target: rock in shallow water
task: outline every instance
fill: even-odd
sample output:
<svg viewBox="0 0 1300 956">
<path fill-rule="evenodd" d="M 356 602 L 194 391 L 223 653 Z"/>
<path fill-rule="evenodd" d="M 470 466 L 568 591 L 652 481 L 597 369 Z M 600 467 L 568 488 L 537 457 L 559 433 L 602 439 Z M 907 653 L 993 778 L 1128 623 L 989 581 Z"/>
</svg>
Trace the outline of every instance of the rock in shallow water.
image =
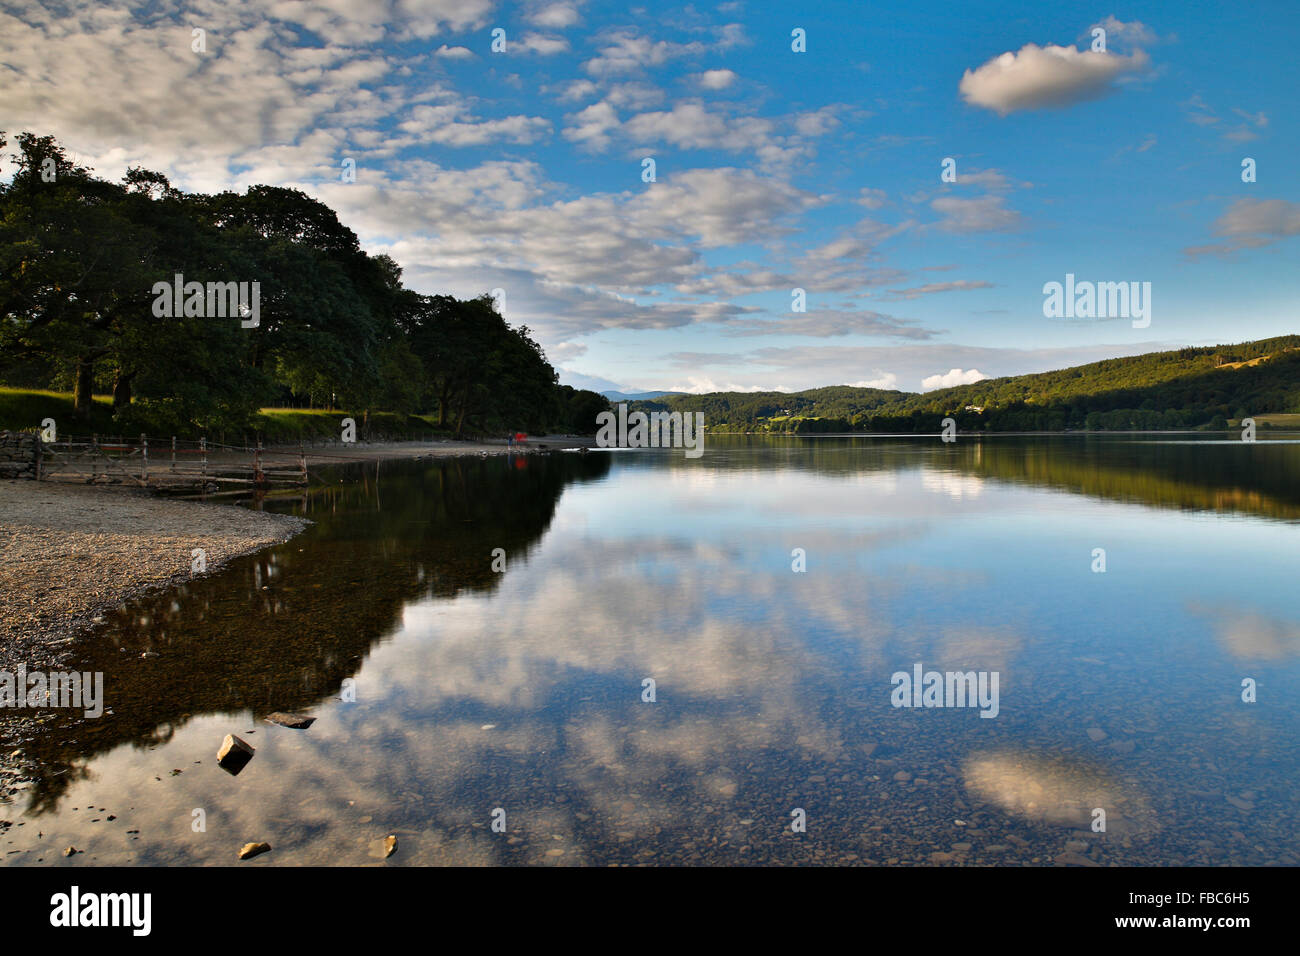
<svg viewBox="0 0 1300 956">
<path fill-rule="evenodd" d="M 246 860 L 271 850 L 270 844 L 263 842 L 256 843 L 246 843 L 240 850 L 238 856 L 240 860 Z"/>
<path fill-rule="evenodd" d="M 292 729 L 308 729 L 317 718 L 284 712 L 274 712 L 266 716 L 267 721 Z"/>
<path fill-rule="evenodd" d="M 218 753 L 218 765 L 233 775 L 237 775 L 254 756 L 255 750 L 248 744 L 240 738 L 228 734 L 225 738 L 222 746 Z"/>
</svg>

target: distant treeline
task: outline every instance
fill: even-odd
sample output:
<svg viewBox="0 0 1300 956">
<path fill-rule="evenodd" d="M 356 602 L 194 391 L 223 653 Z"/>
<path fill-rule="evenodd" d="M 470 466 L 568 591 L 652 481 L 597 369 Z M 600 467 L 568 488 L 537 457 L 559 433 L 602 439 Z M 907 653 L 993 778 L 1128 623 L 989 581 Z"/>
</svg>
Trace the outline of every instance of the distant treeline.
<svg viewBox="0 0 1300 956">
<path fill-rule="evenodd" d="M 953 417 L 962 431 L 1031 431 L 1223 428 L 1231 421 L 1268 413 L 1300 413 L 1300 335 L 1289 335 L 1235 345 L 1184 349 L 1107 360 L 1064 370 L 994 379 L 923 393 L 839 386 L 796 392 L 719 393 L 673 396 L 633 403 L 640 410 L 703 411 L 708 429 L 718 431 L 766 431 L 797 434 L 859 431 L 895 433 L 938 432 L 945 417 Z"/>
<path fill-rule="evenodd" d="M 388 255 L 368 255 L 331 209 L 296 190 L 267 186 L 213 195 L 181 193 L 162 174 L 132 167 L 121 183 L 107 182 L 71 160 L 53 137 L 19 134 L 14 180 L 0 186 L 0 386 L 71 392 L 76 416 L 91 421 L 93 393 L 112 393 L 113 425 L 123 433 L 187 434 L 198 431 L 247 431 L 263 406 L 333 409 L 354 414 L 363 434 L 373 413 L 426 414 L 438 429 L 454 435 L 528 431 L 594 432 L 596 415 L 609 406 L 600 394 L 564 387 L 527 327 L 510 327 L 487 296 L 466 300 L 404 289 L 399 266 Z M 156 283 L 171 283 L 178 273 L 189 282 L 258 285 L 256 324 L 233 310 L 212 312 L 212 296 L 160 305 Z"/>
</svg>

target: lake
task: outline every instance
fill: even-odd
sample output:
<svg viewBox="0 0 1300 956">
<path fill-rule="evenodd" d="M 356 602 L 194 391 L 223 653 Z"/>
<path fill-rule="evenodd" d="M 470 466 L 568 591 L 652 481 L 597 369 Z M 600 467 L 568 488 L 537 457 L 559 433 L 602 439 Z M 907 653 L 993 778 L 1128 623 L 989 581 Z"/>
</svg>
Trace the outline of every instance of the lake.
<svg viewBox="0 0 1300 956">
<path fill-rule="evenodd" d="M 75 649 L 75 669 L 104 672 L 107 714 L 92 720 L 62 712 L 25 748 L 42 762 L 42 776 L 4 811 L 7 864 L 231 864 L 244 842 L 267 841 L 274 849 L 251 864 L 379 864 L 386 835 L 399 841 L 387 864 L 1300 864 L 1294 781 L 1300 777 L 1300 443 L 1181 435 L 1049 436 L 778 439 L 710 436 L 701 459 L 660 451 L 388 462 L 338 474 L 303 498 L 265 500 L 262 507 L 305 515 L 317 523 L 291 542 L 119 611 Z M 237 777 L 215 765 L 225 734 L 242 736 L 257 754 Z M 261 719 L 276 710 L 316 716 L 309 730 L 292 730 Z"/>
</svg>

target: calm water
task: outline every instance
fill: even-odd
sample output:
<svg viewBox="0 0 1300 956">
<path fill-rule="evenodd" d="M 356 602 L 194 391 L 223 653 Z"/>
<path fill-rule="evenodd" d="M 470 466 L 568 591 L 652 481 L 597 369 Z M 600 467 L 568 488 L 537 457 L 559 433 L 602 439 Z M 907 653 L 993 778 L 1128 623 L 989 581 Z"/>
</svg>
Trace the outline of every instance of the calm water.
<svg viewBox="0 0 1300 956">
<path fill-rule="evenodd" d="M 266 840 L 274 850 L 247 865 L 376 863 L 374 841 L 397 834 L 392 864 L 841 863 L 1300 864 L 1295 782 L 1300 776 L 1300 444 L 1080 438 L 921 439 L 711 440 L 702 460 L 656 452 L 388 464 L 274 507 L 318 522 L 304 536 L 174 592 L 127 607 L 78 647 L 77 670 L 104 671 L 109 715 L 51 721 L 25 749 L 42 761 L 43 777 L 1 812 L 7 864 L 232 864 L 242 843 Z M 891 674 L 924 670 L 998 673 L 998 716 L 970 707 L 893 707 Z M 235 732 L 258 750 L 238 778 L 215 766 L 221 738 Z M 275 709 L 316 715 L 308 731 L 279 728 L 260 719 Z M 804 810 L 807 832 L 792 833 L 793 810 Z M 1256 681 L 1256 703 L 1242 701 L 1244 679 Z M 494 548 L 505 550 L 505 572 L 492 571 Z M 492 832 L 495 808 L 504 810 L 506 833 Z M 1096 809 L 1105 810 L 1105 833 L 1091 829 Z M 807 571 L 791 570 L 802 548 Z"/>
</svg>

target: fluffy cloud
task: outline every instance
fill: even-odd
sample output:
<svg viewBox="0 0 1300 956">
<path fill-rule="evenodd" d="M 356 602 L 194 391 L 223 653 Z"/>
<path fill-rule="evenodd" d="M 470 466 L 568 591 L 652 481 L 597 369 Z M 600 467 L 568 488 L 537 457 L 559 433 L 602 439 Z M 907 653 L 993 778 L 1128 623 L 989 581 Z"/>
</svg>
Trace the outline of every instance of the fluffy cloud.
<svg viewBox="0 0 1300 956">
<path fill-rule="evenodd" d="M 965 71 L 959 85 L 960 94 L 970 104 L 991 109 L 1004 116 L 1015 111 L 1067 106 L 1103 96 L 1112 90 L 1114 82 L 1125 74 L 1145 70 L 1150 58 L 1140 49 L 1126 56 L 1108 52 L 1080 51 L 1074 47 L 1027 44 L 1018 53 L 1006 52 L 975 69 Z"/>
<path fill-rule="evenodd" d="M 557 362 L 567 362 L 585 355 L 589 348 L 584 344 L 573 342 L 564 342 L 547 350 L 548 358 Z"/>
<path fill-rule="evenodd" d="M 480 120 L 471 116 L 461 103 L 434 106 L 424 105 L 414 107 L 410 112 L 411 118 L 398 125 L 398 129 L 409 135 L 407 141 L 430 141 L 452 146 L 474 146 L 506 142 L 532 144 L 550 131 L 550 122 L 544 118 L 519 115 L 489 120 Z"/>
<path fill-rule="evenodd" d="M 889 390 L 896 390 L 898 386 L 898 377 L 895 373 L 885 372 L 877 369 L 872 371 L 879 377 L 872 379 L 848 383 L 849 387 L 862 388 L 869 388 Z"/>
<path fill-rule="evenodd" d="M 711 69 L 698 74 L 696 78 L 700 86 L 709 90 L 722 90 L 732 85 L 738 77 L 736 73 L 728 69 Z"/>
<path fill-rule="evenodd" d="M 604 78 L 637 72 L 647 68 L 660 66 L 672 59 L 728 50 L 746 42 L 743 26 L 732 23 L 716 29 L 714 42 L 691 41 L 683 43 L 663 40 L 654 40 L 632 30 L 618 30 L 607 35 L 604 46 L 597 55 L 583 64 L 584 70 L 593 77 Z"/>
<path fill-rule="evenodd" d="M 527 15 L 528 21 L 534 25 L 542 28 L 563 29 L 577 24 L 581 18 L 578 9 L 581 3 L 571 2 L 554 2 L 536 8 Z"/>
<path fill-rule="evenodd" d="M 687 150 L 720 150 L 728 153 L 753 155 L 765 169 L 784 169 L 797 160 L 811 155 L 813 148 L 803 141 L 829 131 L 835 124 L 822 113 L 797 115 L 786 121 L 763 117 L 738 115 L 712 108 L 697 100 L 675 102 L 670 109 L 638 113 L 623 121 L 616 107 L 627 104 L 634 108 L 659 97 L 657 90 L 638 84 L 621 84 L 612 88 L 604 99 L 566 117 L 565 138 L 593 152 L 605 152 L 617 139 L 626 146 L 630 154 L 644 155 L 646 150 L 663 146 Z M 788 135 L 782 130 L 781 122 L 791 122 L 805 131 L 799 136 Z"/>
<path fill-rule="evenodd" d="M 822 198 L 780 180 L 761 176 L 749 170 L 726 167 L 683 171 L 643 192 L 631 206 L 632 215 L 639 224 L 650 227 L 658 234 L 683 234 L 696 237 L 705 248 L 758 240 L 787 233 L 790 227 L 786 223 L 788 217 L 823 204 Z"/>
<path fill-rule="evenodd" d="M 516 40 L 510 40 L 507 45 L 507 51 L 511 53 L 535 53 L 539 55 L 546 56 L 567 52 L 570 48 L 568 40 L 561 36 L 554 36 L 531 32 Z"/>
<path fill-rule="evenodd" d="M 987 379 L 988 376 L 976 369 L 963 370 L 959 368 L 953 368 L 948 373 L 928 376 L 922 379 L 921 385 L 923 390 L 930 390 L 970 384 Z"/>
</svg>

